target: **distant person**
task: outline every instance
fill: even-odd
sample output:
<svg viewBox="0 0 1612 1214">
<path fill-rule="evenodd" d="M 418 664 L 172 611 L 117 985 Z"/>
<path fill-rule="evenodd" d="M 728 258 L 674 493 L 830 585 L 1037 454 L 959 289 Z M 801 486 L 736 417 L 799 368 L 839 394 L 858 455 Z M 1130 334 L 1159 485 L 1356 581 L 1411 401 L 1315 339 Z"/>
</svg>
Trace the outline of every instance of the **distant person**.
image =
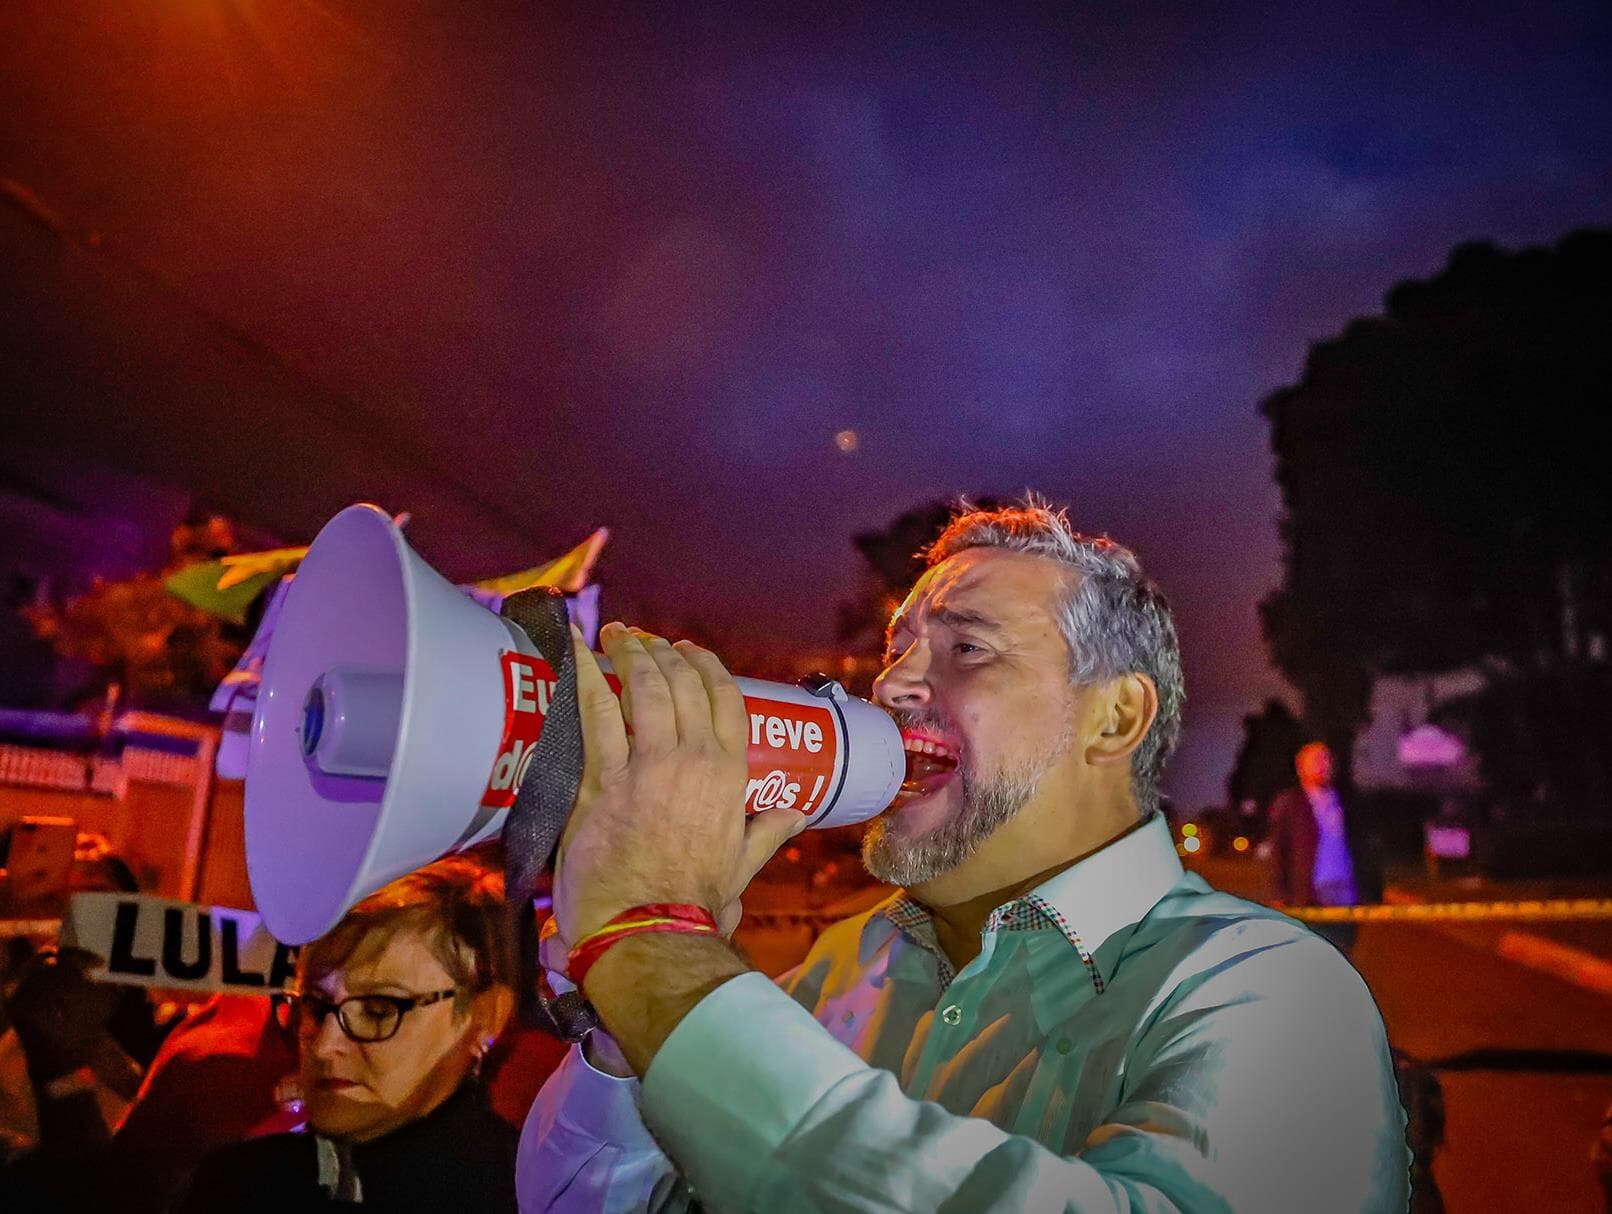
<svg viewBox="0 0 1612 1214">
<path fill-rule="evenodd" d="M 223 1148 L 203 1161 L 178 1209 L 193 1214 L 343 1209 L 354 1203 L 382 1210 L 514 1211 L 516 1130 L 492 1111 L 479 1077 L 482 1060 L 500 1034 L 513 1008 L 500 876 L 474 860 L 454 856 L 399 879 L 357 904 L 332 931 L 304 949 L 298 963 L 297 993 L 283 1021 L 295 1038 L 309 1132 L 271 1135 Z"/>
<path fill-rule="evenodd" d="M 163 1040 L 145 990 L 100 984 L 84 976 L 95 960 L 79 951 L 36 946 L 28 937 L 6 940 L 0 952 L 0 1135 L 14 1153 L 45 1143 L 53 1150 L 73 1154 L 87 1145 L 104 1143 L 138 1089 L 143 1071 Z M 137 885 L 130 869 L 97 834 L 80 832 L 65 892 L 135 892 Z M 0 852 L 9 848 L 10 830 L 0 831 Z"/>
<path fill-rule="evenodd" d="M 163 1041 L 145 990 L 97 982 L 88 975 L 98 959 L 80 949 L 43 947 L 21 938 L 8 941 L 0 956 L 0 1142 L 5 1163 L 0 1170 L 0 1209 L 108 1209 L 105 1196 L 118 1193 L 112 1177 L 110 1135 L 139 1089 L 143 1070 Z M 79 834 L 67 892 L 133 892 L 137 886 L 131 870 L 97 835 Z"/>
<path fill-rule="evenodd" d="M 1364 901 L 1362 886 L 1369 875 L 1362 862 L 1369 850 L 1357 844 L 1356 830 L 1333 779 L 1333 757 L 1325 743 L 1313 742 L 1300 749 L 1294 763 L 1300 786 L 1284 791 L 1274 799 L 1268 815 L 1273 898 L 1278 906 L 1350 907 Z M 1354 923 L 1317 924 L 1318 932 L 1345 950 L 1353 946 L 1357 930 Z"/>
</svg>

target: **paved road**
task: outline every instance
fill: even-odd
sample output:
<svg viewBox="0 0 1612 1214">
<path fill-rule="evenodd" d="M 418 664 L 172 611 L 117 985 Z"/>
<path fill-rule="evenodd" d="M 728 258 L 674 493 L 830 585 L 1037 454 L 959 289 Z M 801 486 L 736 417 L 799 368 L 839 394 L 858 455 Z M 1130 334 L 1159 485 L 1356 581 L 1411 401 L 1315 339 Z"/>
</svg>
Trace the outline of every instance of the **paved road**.
<svg viewBox="0 0 1612 1214">
<path fill-rule="evenodd" d="M 1351 957 L 1377 997 L 1392 1044 L 1422 1060 L 1460 1062 L 1478 1051 L 1491 1051 L 1488 1067 L 1437 1069 L 1446 1103 L 1446 1145 L 1437 1159 L 1435 1173 L 1450 1214 L 1600 1211 L 1599 1190 L 1588 1166 L 1588 1150 L 1612 1097 L 1612 1000 L 1496 956 L 1493 946 L 1508 925 L 1416 925 L 1391 923 L 1365 925 Z M 1603 957 L 1612 957 L 1612 921 L 1563 925 L 1528 923 L 1519 926 Z M 1235 892 L 1257 895 L 1262 875 L 1247 861 L 1212 861 L 1197 866 L 1212 883 Z M 1517 892 L 1471 884 L 1462 897 L 1517 896 Z"/>
<path fill-rule="evenodd" d="M 1451 1214 L 1486 1214 L 1490 1211 L 1574 1211 L 1599 1209 L 1586 1155 L 1603 1113 L 1612 1102 L 1612 1074 L 1577 1068 L 1582 1064 L 1612 1066 L 1612 1000 L 1513 964 L 1450 933 L 1419 926 L 1375 925 L 1364 928 L 1352 957 L 1377 997 L 1392 1043 L 1416 1057 L 1436 1062 L 1476 1051 L 1512 1051 L 1494 1059 L 1518 1069 L 1439 1070 L 1447 1113 L 1446 1145 L 1434 1169 Z M 1565 1072 L 1542 1069 L 1554 1063 L 1576 1067 Z"/>
</svg>

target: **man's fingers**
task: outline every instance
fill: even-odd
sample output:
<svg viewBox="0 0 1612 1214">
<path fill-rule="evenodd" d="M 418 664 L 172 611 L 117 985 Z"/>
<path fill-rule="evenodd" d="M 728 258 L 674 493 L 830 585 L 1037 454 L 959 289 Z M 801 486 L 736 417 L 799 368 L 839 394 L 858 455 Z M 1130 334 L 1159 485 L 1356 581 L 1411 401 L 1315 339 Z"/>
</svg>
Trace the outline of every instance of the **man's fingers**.
<svg viewBox="0 0 1612 1214">
<path fill-rule="evenodd" d="M 715 654 L 689 641 L 679 641 L 675 647 L 684 660 L 698 673 L 710 706 L 710 717 L 718 742 L 727 753 L 743 756 L 746 752 L 749 736 L 749 719 L 743 695 L 733 677 Z"/>
<path fill-rule="evenodd" d="M 740 862 L 746 885 L 786 841 L 805 828 L 807 817 L 794 809 L 776 808 L 758 813 L 747 822 L 741 847 Z"/>
<path fill-rule="evenodd" d="M 735 899 L 722 909 L 716 916 L 718 929 L 724 938 L 730 939 L 743 919 L 743 908 L 742 901 Z"/>
<path fill-rule="evenodd" d="M 612 623 L 600 632 L 601 641 L 622 686 L 622 715 L 631 727 L 633 748 L 653 752 L 671 749 L 677 741 L 677 725 L 671 690 L 665 677 L 639 637 L 620 623 Z"/>
<path fill-rule="evenodd" d="M 678 737 L 684 743 L 697 742 L 713 735 L 712 707 L 702 676 L 687 660 L 682 651 L 663 638 L 635 629 L 634 633 L 665 678 L 673 704 Z"/>
<path fill-rule="evenodd" d="M 576 667 L 579 712 L 584 744 L 584 780 L 597 785 L 602 772 L 625 767 L 629 753 L 623 711 L 579 629 L 572 626 L 571 635 Z"/>
</svg>

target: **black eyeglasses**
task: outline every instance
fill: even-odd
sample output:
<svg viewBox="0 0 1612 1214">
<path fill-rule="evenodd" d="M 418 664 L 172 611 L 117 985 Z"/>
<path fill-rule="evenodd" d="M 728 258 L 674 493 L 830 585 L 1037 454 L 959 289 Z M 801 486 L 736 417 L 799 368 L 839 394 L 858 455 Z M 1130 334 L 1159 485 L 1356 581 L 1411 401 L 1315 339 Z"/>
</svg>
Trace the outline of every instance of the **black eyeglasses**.
<svg viewBox="0 0 1612 1214">
<path fill-rule="evenodd" d="M 282 1029 L 294 1035 L 318 1033 L 328 1015 L 334 1013 L 341 1031 L 352 1041 L 366 1044 L 386 1041 L 397 1033 L 406 1014 L 414 1009 L 437 1003 L 458 993 L 459 987 L 407 996 L 374 993 L 354 995 L 335 1002 L 313 993 L 283 993 L 273 997 L 275 1020 Z"/>
</svg>

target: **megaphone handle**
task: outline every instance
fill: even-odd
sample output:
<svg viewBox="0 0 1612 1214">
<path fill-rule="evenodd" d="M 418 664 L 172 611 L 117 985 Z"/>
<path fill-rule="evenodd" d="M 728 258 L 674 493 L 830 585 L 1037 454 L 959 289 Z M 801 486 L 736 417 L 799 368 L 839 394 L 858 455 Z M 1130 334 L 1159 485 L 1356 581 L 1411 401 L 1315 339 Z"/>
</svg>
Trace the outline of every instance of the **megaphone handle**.
<svg viewBox="0 0 1612 1214">
<path fill-rule="evenodd" d="M 554 587 L 538 587 L 505 597 L 500 613 L 524 632 L 555 675 L 555 684 L 533 755 L 500 834 L 505 850 L 505 892 L 516 963 L 516 993 L 522 1022 L 570 1041 L 580 1041 L 600 1023 L 595 1012 L 578 990 L 555 996 L 541 977 L 533 898 L 538 878 L 548 868 L 581 783 L 583 747 L 574 655 L 564 594 Z"/>
</svg>

